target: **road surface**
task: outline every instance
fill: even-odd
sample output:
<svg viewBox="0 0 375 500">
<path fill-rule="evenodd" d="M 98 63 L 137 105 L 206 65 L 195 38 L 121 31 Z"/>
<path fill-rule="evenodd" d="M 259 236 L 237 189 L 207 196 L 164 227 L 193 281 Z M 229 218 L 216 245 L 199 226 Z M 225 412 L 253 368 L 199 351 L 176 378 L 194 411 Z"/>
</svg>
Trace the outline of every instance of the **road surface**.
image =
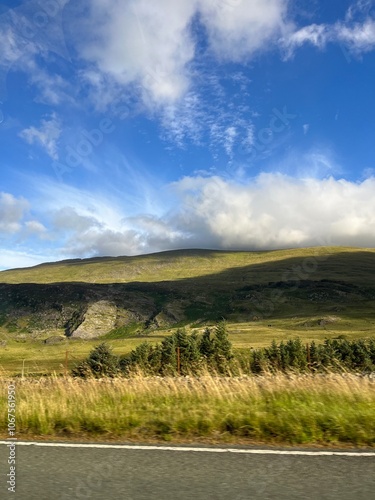
<svg viewBox="0 0 375 500">
<path fill-rule="evenodd" d="M 286 450 L 246 448 L 200 447 L 177 447 L 141 446 L 47 443 L 16 443 L 16 494 L 7 491 L 6 475 L 9 471 L 8 459 L 9 449 L 3 440 L 0 444 L 0 457 L 1 471 L 0 498 L 13 498 L 19 500 L 66 500 L 70 499 L 115 500 L 215 500 L 226 499 L 230 500 L 305 499 L 375 500 L 375 452 L 346 452 L 330 455 L 329 450 L 319 451 L 299 451 L 292 453 Z"/>
</svg>

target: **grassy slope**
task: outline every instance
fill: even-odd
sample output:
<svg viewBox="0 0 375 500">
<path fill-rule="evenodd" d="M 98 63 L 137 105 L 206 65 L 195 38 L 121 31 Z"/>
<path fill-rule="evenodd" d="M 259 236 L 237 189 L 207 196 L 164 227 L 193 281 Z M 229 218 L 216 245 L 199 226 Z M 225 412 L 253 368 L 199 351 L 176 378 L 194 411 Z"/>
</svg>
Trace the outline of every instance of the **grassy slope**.
<svg viewBox="0 0 375 500">
<path fill-rule="evenodd" d="M 315 247 L 311 248 L 262 252 L 227 252 L 204 250 L 190 250 L 172 251 L 133 257 L 99 258 L 43 264 L 30 268 L 10 270 L 0 272 L 0 283 L 46 283 L 69 282 L 109 283 L 147 282 L 172 281 L 203 277 L 212 278 L 224 272 L 233 271 L 250 266 L 254 268 L 249 277 L 250 282 L 266 282 L 278 277 L 293 264 L 301 264 L 307 258 L 323 258 L 315 274 L 317 279 L 323 274 L 325 278 L 340 279 L 345 278 L 369 282 L 369 266 L 375 271 L 375 250 L 337 247 Z M 347 269 L 347 257 L 355 253 L 360 253 L 356 269 Z"/>
</svg>

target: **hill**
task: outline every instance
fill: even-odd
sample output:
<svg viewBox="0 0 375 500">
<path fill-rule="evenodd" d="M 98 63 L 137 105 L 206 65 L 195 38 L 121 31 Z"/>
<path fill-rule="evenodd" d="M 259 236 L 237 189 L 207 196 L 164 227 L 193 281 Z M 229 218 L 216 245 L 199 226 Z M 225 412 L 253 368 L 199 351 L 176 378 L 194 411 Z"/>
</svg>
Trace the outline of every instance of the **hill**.
<svg viewBox="0 0 375 500">
<path fill-rule="evenodd" d="M 320 327 L 336 322 L 338 318 L 372 320 L 375 303 L 375 253 L 373 249 L 317 247 L 313 248 L 264 252 L 225 252 L 206 250 L 181 250 L 133 257 L 101 258 L 65 261 L 40 265 L 30 268 L 0 272 L 0 326 L 9 333 L 33 334 L 50 331 L 83 338 L 93 338 L 112 332 L 113 336 L 127 335 L 132 332 L 148 332 L 156 328 L 188 323 L 202 324 L 224 317 L 235 323 L 293 319 L 294 325 L 300 318 L 304 325 L 318 320 Z"/>
<path fill-rule="evenodd" d="M 41 284 L 70 282 L 101 283 L 120 283 L 173 281 L 191 278 L 205 277 L 209 280 L 220 273 L 233 271 L 234 274 L 244 268 L 250 273 L 245 280 L 250 282 L 263 283 L 273 279 L 280 282 L 283 273 L 303 265 L 300 274 L 314 274 L 315 278 L 343 279 L 365 284 L 370 282 L 374 264 L 375 250 L 338 247 L 314 247 L 299 249 L 255 252 L 204 250 L 199 249 L 170 251 L 131 257 L 102 257 L 83 259 L 75 259 L 43 264 L 27 268 L 0 271 L 0 283 L 37 283 Z M 298 270 L 288 275 L 288 279 L 299 279 Z M 349 259 L 355 266 L 352 270 L 346 267 Z"/>
</svg>

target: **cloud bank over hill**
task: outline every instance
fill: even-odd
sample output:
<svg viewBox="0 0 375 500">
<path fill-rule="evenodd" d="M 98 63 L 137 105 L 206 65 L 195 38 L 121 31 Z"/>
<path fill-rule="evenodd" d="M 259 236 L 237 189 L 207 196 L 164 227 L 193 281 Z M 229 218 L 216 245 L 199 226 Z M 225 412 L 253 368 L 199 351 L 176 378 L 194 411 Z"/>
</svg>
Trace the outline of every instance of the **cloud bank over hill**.
<svg viewBox="0 0 375 500">
<path fill-rule="evenodd" d="M 328 178 L 319 180 L 310 178 L 300 180 L 280 174 L 261 174 L 250 182 L 238 183 L 218 177 L 186 177 L 166 187 L 175 199 L 175 204 L 159 216 L 148 213 L 140 213 L 129 216 L 109 196 L 80 192 L 77 200 L 78 193 L 73 190 L 66 194 L 50 184 L 44 193 L 45 207 L 38 207 L 42 212 L 47 205 L 51 217 L 42 223 L 35 219 L 38 210 L 23 199 L 16 199 L 8 194 L 2 194 L 0 207 L 3 223 L 0 229 L 2 236 L 23 238 L 27 230 L 37 238 L 45 238 L 47 228 L 49 237 L 58 248 L 59 257 L 75 256 L 79 257 L 103 255 L 131 255 L 161 250 L 194 247 L 240 250 L 258 250 L 323 245 L 347 245 L 371 247 L 375 245 L 375 201 L 373 194 L 375 187 L 375 177 L 358 183 Z"/>
</svg>

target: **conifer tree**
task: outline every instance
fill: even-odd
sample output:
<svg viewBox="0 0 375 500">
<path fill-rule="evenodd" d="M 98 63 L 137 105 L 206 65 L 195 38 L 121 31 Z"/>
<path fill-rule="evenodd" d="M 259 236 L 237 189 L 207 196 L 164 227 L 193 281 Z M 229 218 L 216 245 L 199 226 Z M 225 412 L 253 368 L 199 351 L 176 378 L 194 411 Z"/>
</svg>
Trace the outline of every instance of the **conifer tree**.
<svg viewBox="0 0 375 500">
<path fill-rule="evenodd" d="M 250 356 L 250 369 L 252 373 L 259 374 L 263 373 L 265 369 L 266 363 L 267 365 L 264 353 L 262 349 L 256 349 L 251 351 Z"/>
<path fill-rule="evenodd" d="M 229 361 L 233 357 L 232 350 L 232 345 L 229 340 L 225 321 L 221 321 L 216 325 L 215 330 L 215 336 L 213 344 L 215 356 L 220 356 Z"/>
<path fill-rule="evenodd" d="M 216 367 L 219 372 L 223 374 L 228 373 L 229 369 L 229 361 L 233 358 L 232 349 L 232 345 L 228 338 L 228 335 L 225 322 L 221 321 L 216 325 L 215 330 L 215 335 L 213 343 L 214 351 L 214 358 Z"/>
<path fill-rule="evenodd" d="M 92 377 L 96 378 L 107 377 L 113 377 L 119 374 L 120 371 L 119 358 L 112 354 L 112 350 L 110 346 L 104 342 L 94 348 L 89 354 L 88 358 L 75 367 L 72 371 L 72 376 L 85 378 Z"/>
<path fill-rule="evenodd" d="M 209 362 L 214 354 L 214 342 L 212 338 L 211 337 L 211 330 L 207 327 L 205 330 L 199 343 L 199 350 L 201 355 L 206 358 L 207 362 L 208 360 Z"/>
</svg>

